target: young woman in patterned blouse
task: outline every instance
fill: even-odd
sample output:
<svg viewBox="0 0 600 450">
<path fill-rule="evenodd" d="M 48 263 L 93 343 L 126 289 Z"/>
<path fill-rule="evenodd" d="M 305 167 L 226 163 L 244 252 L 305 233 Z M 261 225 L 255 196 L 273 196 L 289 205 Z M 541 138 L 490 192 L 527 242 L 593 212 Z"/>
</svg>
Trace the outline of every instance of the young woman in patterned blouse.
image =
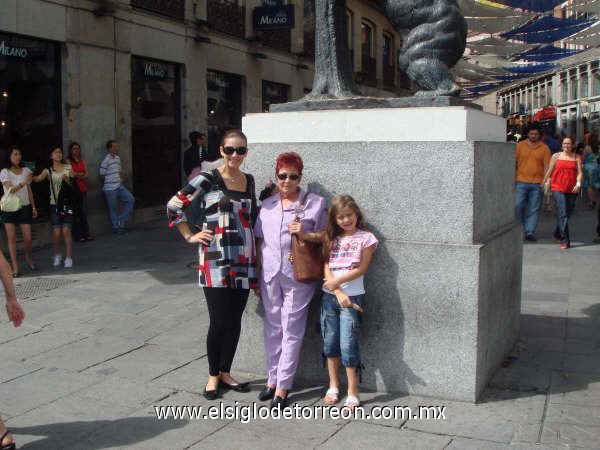
<svg viewBox="0 0 600 450">
<path fill-rule="evenodd" d="M 250 290 L 257 286 L 256 269 L 256 252 L 252 228 L 257 212 L 254 181 L 251 175 L 243 173 L 240 168 L 247 154 L 247 138 L 240 130 L 229 130 L 222 138 L 220 152 L 223 158 L 223 165 L 211 172 L 203 172 L 193 179 L 168 202 L 167 208 L 171 226 L 175 225 L 187 242 L 199 245 L 199 285 L 203 288 L 208 307 L 210 322 L 207 338 L 207 350 L 209 365 L 209 378 L 204 390 L 204 397 L 211 401 L 219 397 L 219 389 L 230 389 L 240 392 L 249 392 L 249 383 L 239 383 L 229 374 L 240 335 L 242 314 L 245 308 Z M 184 211 L 194 200 L 200 201 L 204 216 L 201 232 L 191 231 Z"/>
</svg>

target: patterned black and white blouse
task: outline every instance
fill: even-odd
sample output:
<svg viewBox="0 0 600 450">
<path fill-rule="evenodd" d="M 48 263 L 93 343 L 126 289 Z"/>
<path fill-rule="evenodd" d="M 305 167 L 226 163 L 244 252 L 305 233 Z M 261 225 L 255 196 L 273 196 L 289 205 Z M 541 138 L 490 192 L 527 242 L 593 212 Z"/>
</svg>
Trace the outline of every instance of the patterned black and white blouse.
<svg viewBox="0 0 600 450">
<path fill-rule="evenodd" d="M 203 172 L 193 179 L 168 202 L 167 207 L 170 226 L 186 221 L 185 209 L 199 196 L 204 216 L 203 229 L 213 230 L 213 238 L 209 246 L 199 245 L 199 286 L 204 287 L 249 289 L 257 287 L 256 260 L 256 251 L 253 231 L 252 230 L 257 213 L 254 180 L 251 175 L 245 174 L 247 181 L 247 187 L 245 192 L 228 190 L 221 176 L 217 169 L 210 172 Z M 177 207 L 180 202 L 183 207 Z"/>
</svg>

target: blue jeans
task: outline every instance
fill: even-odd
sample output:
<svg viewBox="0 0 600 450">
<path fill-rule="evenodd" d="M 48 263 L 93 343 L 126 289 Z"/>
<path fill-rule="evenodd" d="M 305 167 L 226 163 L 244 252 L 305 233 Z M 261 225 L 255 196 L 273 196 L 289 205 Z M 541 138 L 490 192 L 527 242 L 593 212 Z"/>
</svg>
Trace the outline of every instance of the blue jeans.
<svg viewBox="0 0 600 450">
<path fill-rule="evenodd" d="M 123 228 L 126 221 L 128 220 L 132 213 L 135 201 L 131 193 L 121 184 L 116 190 L 105 190 L 104 193 L 106 197 L 109 213 L 113 229 L 118 230 Z M 119 201 L 123 203 L 123 210 L 119 213 Z"/>
<path fill-rule="evenodd" d="M 561 243 L 570 246 L 570 241 L 568 221 L 574 208 L 577 197 L 577 194 L 571 193 L 565 193 L 558 191 L 552 191 L 552 194 L 555 206 L 557 218 L 557 224 L 554 234 L 555 239 L 560 239 Z"/>
<path fill-rule="evenodd" d="M 542 202 L 543 194 L 539 183 L 525 183 L 516 181 L 515 215 L 516 220 L 524 225 L 524 230 L 526 236 L 535 234 Z"/>
<path fill-rule="evenodd" d="M 358 341 L 361 323 L 361 313 L 353 308 L 344 308 L 340 306 L 335 295 L 323 292 L 321 303 L 321 312 L 320 316 L 321 326 L 321 331 L 323 339 L 323 355 L 326 357 L 341 357 L 342 364 L 346 367 L 354 367 L 359 368 L 361 363 L 359 346 Z M 363 305 L 364 295 L 350 296 L 351 301 L 361 306 Z"/>
</svg>

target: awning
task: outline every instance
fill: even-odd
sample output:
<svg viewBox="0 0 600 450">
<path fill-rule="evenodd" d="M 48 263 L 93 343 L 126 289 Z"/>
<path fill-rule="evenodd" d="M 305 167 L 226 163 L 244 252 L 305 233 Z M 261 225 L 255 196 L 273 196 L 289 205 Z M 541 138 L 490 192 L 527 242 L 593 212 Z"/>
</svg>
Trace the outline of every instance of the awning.
<svg viewBox="0 0 600 450">
<path fill-rule="evenodd" d="M 495 4 L 498 6 L 492 6 L 481 3 L 474 0 L 458 0 L 459 7 L 464 17 L 497 17 L 514 16 L 516 11 L 503 5 Z"/>
<path fill-rule="evenodd" d="M 518 59 L 535 62 L 549 62 L 554 61 L 580 53 L 583 50 L 576 50 L 560 48 L 550 45 L 543 46 L 521 53 L 514 55 L 514 59 Z"/>
<path fill-rule="evenodd" d="M 504 39 L 493 37 L 489 37 L 484 39 L 476 41 L 467 42 L 467 47 L 473 50 L 483 54 L 496 55 L 508 58 L 517 53 L 525 52 L 536 47 L 534 44 L 527 44 L 520 42 L 512 42 Z"/>
<path fill-rule="evenodd" d="M 595 21 L 589 20 L 566 18 L 567 19 L 544 16 L 534 22 L 501 34 L 501 36 L 507 39 L 513 39 L 531 43 L 551 43 L 573 35 L 591 26 Z"/>
<path fill-rule="evenodd" d="M 546 71 L 552 70 L 557 68 L 558 66 L 554 64 L 542 63 L 543 64 L 520 65 L 501 67 L 505 70 L 512 73 L 521 74 L 533 74 Z"/>
<path fill-rule="evenodd" d="M 545 12 L 551 10 L 565 1 L 566 0 L 494 0 L 495 2 L 516 8 L 532 11 L 541 12 Z"/>
<path fill-rule="evenodd" d="M 555 119 L 556 117 L 556 108 L 554 107 L 545 107 L 540 110 L 533 116 L 533 120 L 535 121 L 539 121 Z"/>
<path fill-rule="evenodd" d="M 468 61 L 479 66 L 487 68 L 501 68 L 512 63 L 508 59 L 495 55 L 468 55 L 467 57 Z"/>
<path fill-rule="evenodd" d="M 531 19 L 532 15 L 528 16 L 524 14 L 522 15 L 517 15 L 505 17 L 466 17 L 467 24 L 470 31 L 492 34 L 499 33 L 508 30 L 525 23 Z"/>
</svg>

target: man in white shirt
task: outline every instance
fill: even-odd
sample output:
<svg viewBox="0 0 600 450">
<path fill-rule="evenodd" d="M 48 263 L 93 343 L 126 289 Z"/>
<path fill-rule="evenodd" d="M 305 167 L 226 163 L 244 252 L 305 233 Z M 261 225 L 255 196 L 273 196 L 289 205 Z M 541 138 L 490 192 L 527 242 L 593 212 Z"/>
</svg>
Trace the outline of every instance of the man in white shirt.
<svg viewBox="0 0 600 450">
<path fill-rule="evenodd" d="M 106 145 L 107 150 L 107 154 L 100 165 L 99 172 L 103 185 L 103 191 L 106 197 L 110 218 L 112 223 L 113 231 L 118 234 L 124 233 L 124 225 L 130 217 L 132 213 L 135 201 L 133 195 L 122 185 L 121 168 L 121 161 L 118 155 L 119 149 L 119 145 L 117 141 L 113 140 L 109 140 Z M 119 202 L 123 202 L 123 208 L 119 213 Z"/>
</svg>

